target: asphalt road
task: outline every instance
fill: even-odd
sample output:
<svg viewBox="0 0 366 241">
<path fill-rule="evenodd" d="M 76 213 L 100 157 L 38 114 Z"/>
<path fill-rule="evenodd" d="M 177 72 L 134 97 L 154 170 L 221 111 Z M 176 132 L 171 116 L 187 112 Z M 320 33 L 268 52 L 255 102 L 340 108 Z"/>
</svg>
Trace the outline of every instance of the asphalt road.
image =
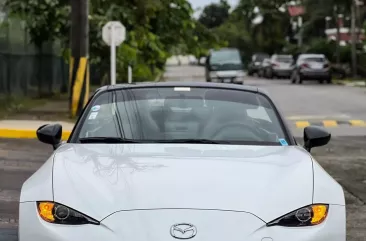
<svg viewBox="0 0 366 241">
<path fill-rule="evenodd" d="M 335 127 L 332 131 L 337 133 L 326 147 L 314 149 L 315 158 L 344 188 L 346 194 L 347 210 L 347 241 L 366 241 L 366 135 L 366 127 L 361 128 L 349 127 Z M 290 81 L 276 80 L 248 79 L 245 84 L 258 85 L 267 90 L 278 103 L 286 116 L 301 119 L 305 117 L 320 118 L 324 116 L 335 118 L 347 118 L 345 114 L 355 119 L 364 119 L 366 112 L 366 93 L 361 89 L 337 86 L 321 85 L 306 82 L 303 86 L 289 84 Z M 19 192 L 23 182 L 39 168 L 52 152 L 52 148 L 35 140 L 9 140 L 1 139 L 0 144 L 0 241 L 16 241 Z M 167 74 L 169 80 L 188 81 L 203 81 L 202 74 L 202 68 L 182 67 L 169 67 Z M 301 130 L 294 127 L 294 132 L 298 131 L 300 138 Z M 358 130 L 353 132 L 349 129 Z"/>
<path fill-rule="evenodd" d="M 286 117 L 294 135 L 298 137 L 302 136 L 303 127 L 297 128 L 295 122 L 303 121 L 307 121 L 311 123 L 318 123 L 324 121 L 332 120 L 342 123 L 336 127 L 327 127 L 331 131 L 333 136 L 361 136 L 366 135 L 366 126 L 360 127 L 349 125 L 348 121 L 359 120 L 366 121 L 366 88 L 349 87 L 337 85 L 320 84 L 316 81 L 306 81 L 302 84 L 291 84 L 289 80 L 280 79 L 280 80 L 275 79 L 271 80 L 252 77 L 247 77 L 244 84 L 258 87 L 267 91 L 277 104 Z M 204 68 L 197 66 L 169 66 L 165 75 L 166 80 L 170 81 L 199 82 L 204 82 Z"/>
</svg>

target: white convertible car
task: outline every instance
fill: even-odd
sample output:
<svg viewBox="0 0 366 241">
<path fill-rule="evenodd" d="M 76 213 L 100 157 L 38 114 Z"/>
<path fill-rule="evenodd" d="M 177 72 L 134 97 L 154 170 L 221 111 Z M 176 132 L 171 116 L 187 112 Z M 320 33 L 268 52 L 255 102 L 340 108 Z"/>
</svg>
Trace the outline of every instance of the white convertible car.
<svg viewBox="0 0 366 241">
<path fill-rule="evenodd" d="M 108 86 L 100 88 L 91 98 L 76 124 L 66 144 L 61 141 L 62 129 L 60 125 L 44 125 L 37 130 L 39 141 L 53 145 L 55 151 L 39 170 L 22 185 L 20 201 L 19 241 L 69 241 L 74 240 L 97 241 L 170 241 L 181 239 L 198 241 L 346 241 L 346 209 L 343 189 L 331 176 L 327 174 L 310 154 L 311 148 L 327 144 L 331 135 L 321 127 L 311 126 L 304 128 L 304 147 L 298 145 L 277 108 L 265 92 L 256 88 L 237 85 L 206 83 L 154 83 Z"/>
</svg>

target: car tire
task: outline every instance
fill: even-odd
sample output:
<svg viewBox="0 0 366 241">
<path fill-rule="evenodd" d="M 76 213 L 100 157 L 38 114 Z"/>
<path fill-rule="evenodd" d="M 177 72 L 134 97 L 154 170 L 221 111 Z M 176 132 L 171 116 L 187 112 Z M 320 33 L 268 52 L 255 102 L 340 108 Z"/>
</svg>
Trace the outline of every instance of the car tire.
<svg viewBox="0 0 366 241">
<path fill-rule="evenodd" d="M 326 82 L 328 83 L 326 84 L 332 84 L 332 77 L 328 77 L 330 78 L 327 78 Z"/>
<path fill-rule="evenodd" d="M 274 75 L 272 71 L 269 71 L 268 76 L 269 79 L 274 79 L 275 76 Z"/>
<path fill-rule="evenodd" d="M 319 84 L 323 84 L 324 82 L 324 80 L 318 80 Z"/>
<path fill-rule="evenodd" d="M 294 84 L 296 84 L 296 78 L 295 74 L 292 74 L 290 78 L 291 79 L 291 83 Z"/>
<path fill-rule="evenodd" d="M 301 75 L 299 74 L 297 74 L 296 79 L 297 77 L 296 81 L 297 83 L 302 84 L 303 83 L 303 79 Z"/>
</svg>

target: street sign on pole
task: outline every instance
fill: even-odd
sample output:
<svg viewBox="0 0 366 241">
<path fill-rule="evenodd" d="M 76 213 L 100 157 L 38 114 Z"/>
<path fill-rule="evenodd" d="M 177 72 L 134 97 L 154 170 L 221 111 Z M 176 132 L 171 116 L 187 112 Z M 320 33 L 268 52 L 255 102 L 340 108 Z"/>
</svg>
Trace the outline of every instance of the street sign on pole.
<svg viewBox="0 0 366 241">
<path fill-rule="evenodd" d="M 116 83 L 116 46 L 118 46 L 124 42 L 126 38 L 126 30 L 124 26 L 121 22 L 117 21 L 111 21 L 104 25 L 104 26 L 102 30 L 102 36 L 103 40 L 106 44 L 110 46 L 111 56 L 110 60 L 111 64 L 111 85 L 115 85 Z"/>
<path fill-rule="evenodd" d="M 129 64 L 128 69 L 128 83 L 132 83 L 132 68 Z"/>
</svg>

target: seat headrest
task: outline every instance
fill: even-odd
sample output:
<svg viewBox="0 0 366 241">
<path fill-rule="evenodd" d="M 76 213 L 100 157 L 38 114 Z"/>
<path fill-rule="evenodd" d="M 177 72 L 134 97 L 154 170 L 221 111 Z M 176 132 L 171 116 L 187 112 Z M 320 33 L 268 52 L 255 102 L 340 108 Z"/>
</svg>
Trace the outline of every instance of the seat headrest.
<svg viewBox="0 0 366 241">
<path fill-rule="evenodd" d="M 204 101 L 202 97 L 198 96 L 192 96 L 186 97 L 188 96 L 183 97 L 177 96 L 169 96 L 168 98 L 167 96 L 164 102 L 164 108 L 178 107 L 181 108 L 192 108 L 203 107 L 204 105 Z"/>
</svg>

